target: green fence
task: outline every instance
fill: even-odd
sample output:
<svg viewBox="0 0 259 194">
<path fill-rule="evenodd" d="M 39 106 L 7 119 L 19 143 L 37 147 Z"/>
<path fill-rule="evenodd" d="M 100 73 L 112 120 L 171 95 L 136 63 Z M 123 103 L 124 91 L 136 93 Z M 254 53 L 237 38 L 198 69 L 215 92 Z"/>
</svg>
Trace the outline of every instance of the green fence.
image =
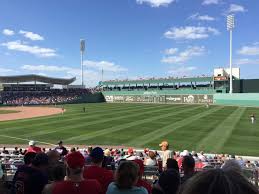
<svg viewBox="0 0 259 194">
<path fill-rule="evenodd" d="M 214 104 L 221 105 L 227 105 L 244 106 L 259 106 L 259 93 L 235 93 L 231 94 L 214 94 Z"/>
</svg>

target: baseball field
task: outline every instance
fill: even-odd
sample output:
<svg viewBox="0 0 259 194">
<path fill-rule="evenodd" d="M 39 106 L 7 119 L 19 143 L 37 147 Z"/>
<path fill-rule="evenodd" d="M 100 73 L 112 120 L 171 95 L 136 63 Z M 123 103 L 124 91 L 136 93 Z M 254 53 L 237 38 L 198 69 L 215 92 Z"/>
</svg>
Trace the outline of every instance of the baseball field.
<svg viewBox="0 0 259 194">
<path fill-rule="evenodd" d="M 0 144 L 27 144 L 29 140 L 35 140 L 42 144 L 47 143 L 57 143 L 60 139 L 66 144 L 89 145 L 119 145 L 132 146 L 136 148 L 142 148 L 147 147 L 155 149 L 159 149 L 158 145 L 161 140 L 168 140 L 173 150 L 189 150 L 204 151 L 212 153 L 224 153 L 244 155 L 259 156 L 259 122 L 251 125 L 250 118 L 251 114 L 259 115 L 259 108 L 211 106 L 207 108 L 203 105 L 182 105 L 148 104 L 117 104 L 97 103 L 95 104 L 86 104 L 64 105 L 65 111 L 63 115 L 60 113 L 50 116 L 48 116 L 0 122 Z M 87 112 L 82 111 L 84 106 Z"/>
</svg>

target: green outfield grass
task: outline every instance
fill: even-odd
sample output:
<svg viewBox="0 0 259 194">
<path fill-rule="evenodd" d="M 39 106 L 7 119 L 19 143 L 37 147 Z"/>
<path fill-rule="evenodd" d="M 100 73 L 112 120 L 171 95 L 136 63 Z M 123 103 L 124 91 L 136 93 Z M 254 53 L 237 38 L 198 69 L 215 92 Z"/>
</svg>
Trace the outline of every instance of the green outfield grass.
<svg viewBox="0 0 259 194">
<path fill-rule="evenodd" d="M 62 139 L 65 144 L 81 144 L 88 145 L 92 144 L 105 145 L 118 145 L 133 146 L 139 148 L 147 147 L 155 149 L 159 149 L 158 145 L 161 140 L 168 140 L 173 150 L 181 150 L 185 149 L 215 153 L 223 153 L 259 156 L 259 122 L 253 125 L 250 123 L 249 116 L 253 113 L 259 116 L 259 109 L 255 108 L 212 106 L 206 109 L 204 105 L 176 105 L 154 104 L 114 104 L 100 103 L 98 104 L 88 104 L 64 105 L 67 111 L 62 115 L 58 115 L 46 117 L 4 122 L 0 122 L 0 144 L 23 144 L 27 143 L 26 139 L 31 139 L 42 142 L 55 143 Z M 82 112 L 85 105 L 87 112 Z"/>
</svg>

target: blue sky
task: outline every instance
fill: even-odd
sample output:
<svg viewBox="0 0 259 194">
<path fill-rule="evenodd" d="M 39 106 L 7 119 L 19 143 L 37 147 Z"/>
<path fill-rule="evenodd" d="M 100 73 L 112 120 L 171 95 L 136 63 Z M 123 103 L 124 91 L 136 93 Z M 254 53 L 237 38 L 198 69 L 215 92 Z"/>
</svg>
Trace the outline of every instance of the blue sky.
<svg viewBox="0 0 259 194">
<path fill-rule="evenodd" d="M 214 67 L 227 67 L 229 59 L 229 34 L 226 29 L 226 14 L 235 14 L 236 20 L 233 36 L 234 42 L 233 47 L 234 67 L 241 67 L 241 78 L 259 78 L 259 22 L 255 22 L 259 19 L 259 0 L 253 0 L 38 0 L 0 0 L 0 75 L 9 75 L 33 73 L 43 75 L 62 77 L 70 77 L 77 76 L 78 80 L 76 83 L 80 83 L 80 63 L 79 40 L 83 37 L 86 41 L 85 64 L 85 81 L 88 86 L 94 86 L 101 78 L 101 69 L 104 69 L 104 79 L 127 78 L 131 79 L 149 77 L 212 75 Z"/>
</svg>

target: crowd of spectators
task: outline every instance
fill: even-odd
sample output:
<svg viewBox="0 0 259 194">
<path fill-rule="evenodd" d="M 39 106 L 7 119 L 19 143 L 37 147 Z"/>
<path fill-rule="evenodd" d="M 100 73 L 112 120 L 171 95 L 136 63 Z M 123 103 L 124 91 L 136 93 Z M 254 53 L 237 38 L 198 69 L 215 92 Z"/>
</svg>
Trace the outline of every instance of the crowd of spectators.
<svg viewBox="0 0 259 194">
<path fill-rule="evenodd" d="M 78 99 L 83 96 L 88 94 L 97 92 L 99 90 L 96 88 L 91 88 L 87 89 L 51 89 L 48 91 L 39 91 L 35 92 L 29 91 L 2 91 L 0 94 L 0 99 L 2 99 L 2 103 L 5 105 L 36 105 L 49 104 L 68 103 L 76 101 Z"/>
<path fill-rule="evenodd" d="M 246 161 L 239 157 L 221 154 L 217 155 L 209 155 L 202 152 L 198 153 L 185 150 L 183 152 L 170 150 L 168 141 L 164 141 L 159 144 L 161 151 L 150 150 L 146 148 L 142 151 L 131 148 L 125 149 L 90 147 L 86 149 L 80 149 L 76 147 L 68 149 L 64 146 L 62 141 L 58 142 L 56 147 L 47 149 L 38 147 L 35 141 L 30 141 L 28 149 L 20 149 L 16 147 L 12 151 L 8 150 L 4 147 L 1 151 L 2 162 L 4 163 L 6 156 L 21 156 L 23 163 L 16 166 L 15 174 L 11 183 L 10 189 L 12 194 L 66 194 L 70 193 L 109 194 L 175 194 L 179 193 L 188 194 L 196 194 L 215 193 L 230 194 L 234 193 L 241 194 L 245 193 L 250 194 L 258 193 L 257 187 L 253 184 L 244 175 L 243 168 L 259 168 L 258 163 Z M 145 174 L 148 169 L 156 169 L 153 173 L 150 179 L 145 179 Z"/>
</svg>

